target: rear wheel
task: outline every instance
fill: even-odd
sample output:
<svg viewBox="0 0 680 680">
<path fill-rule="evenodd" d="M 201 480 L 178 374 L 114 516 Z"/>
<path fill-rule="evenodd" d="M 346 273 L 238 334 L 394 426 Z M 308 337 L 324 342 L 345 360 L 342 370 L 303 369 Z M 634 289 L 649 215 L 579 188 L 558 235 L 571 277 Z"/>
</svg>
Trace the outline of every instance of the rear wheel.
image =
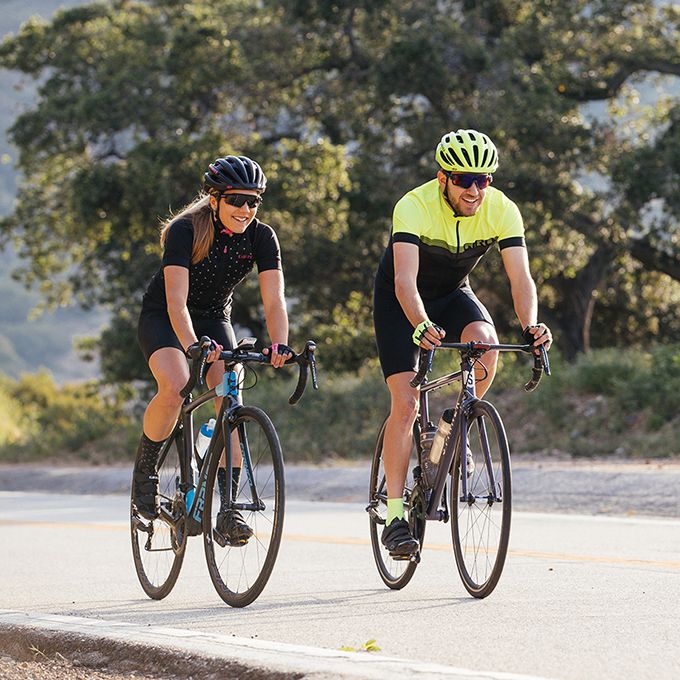
<svg viewBox="0 0 680 680">
<path fill-rule="evenodd" d="M 138 516 L 135 506 L 131 503 L 131 533 L 133 557 L 137 575 L 144 592 L 153 599 L 162 599 L 170 593 L 178 577 L 182 564 L 186 548 L 185 513 L 183 497 L 179 489 L 180 477 L 180 462 L 181 430 L 176 432 L 161 448 L 157 468 L 159 479 L 159 515 L 151 521 Z"/>
<path fill-rule="evenodd" d="M 283 458 L 277 433 L 267 414 L 257 407 L 247 406 L 238 409 L 236 416 L 230 424 L 230 431 L 237 430 L 244 459 L 237 491 L 232 500 L 254 534 L 244 543 L 232 546 L 217 529 L 217 517 L 222 505 L 217 480 L 218 466 L 221 456 L 214 455 L 208 475 L 203 522 L 205 554 L 212 582 L 220 597 L 228 604 L 235 607 L 243 607 L 254 601 L 262 591 L 272 572 L 278 552 L 282 535 L 285 499 Z M 221 433 L 217 444 L 222 451 L 224 444 Z"/>
<path fill-rule="evenodd" d="M 372 463 L 369 488 L 369 505 L 367 509 L 370 517 L 369 528 L 373 554 L 380 575 L 384 583 L 392 589 L 401 589 L 411 580 L 418 563 L 416 559 L 394 559 L 380 541 L 387 513 L 387 490 L 383 458 L 383 445 L 386 423 L 383 423 L 377 440 Z M 413 536 L 418 540 L 422 549 L 425 527 L 425 502 L 418 492 L 414 493 L 413 469 L 417 464 L 415 436 L 410 458 L 404 492 L 404 507 Z"/>
<path fill-rule="evenodd" d="M 468 476 L 468 496 L 462 497 L 461 465 L 466 470 L 466 453 L 461 451 L 460 436 L 456 443 L 457 449 L 454 458 L 451 496 L 452 540 L 457 567 L 466 589 L 475 597 L 482 598 L 490 594 L 497 584 L 503 569 L 508 547 L 511 518 L 511 478 L 510 457 L 506 434 L 501 419 L 494 407 L 489 402 L 477 401 L 467 419 L 468 440 L 475 468 Z"/>
</svg>

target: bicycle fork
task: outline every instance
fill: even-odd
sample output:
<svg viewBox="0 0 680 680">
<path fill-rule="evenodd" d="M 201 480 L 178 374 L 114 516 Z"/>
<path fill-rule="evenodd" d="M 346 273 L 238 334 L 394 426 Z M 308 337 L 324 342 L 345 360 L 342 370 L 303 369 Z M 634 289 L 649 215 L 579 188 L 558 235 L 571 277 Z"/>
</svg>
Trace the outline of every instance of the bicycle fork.
<svg viewBox="0 0 680 680">
<path fill-rule="evenodd" d="M 250 491 L 251 502 L 237 502 L 237 492 L 231 500 L 230 508 L 235 510 L 258 511 L 265 511 L 266 505 L 259 497 L 254 477 L 252 462 L 245 424 L 242 422 L 237 426 L 238 430 L 238 438 L 242 461 L 241 468 L 246 474 Z M 232 440 L 230 435 L 227 446 L 225 446 L 226 456 L 227 484 L 227 489 L 232 489 L 232 483 L 233 468 L 232 463 Z M 238 415 L 238 407 L 228 414 L 225 414 L 224 422 L 226 427 L 226 432 L 229 432 L 228 421 L 234 421 Z"/>
</svg>

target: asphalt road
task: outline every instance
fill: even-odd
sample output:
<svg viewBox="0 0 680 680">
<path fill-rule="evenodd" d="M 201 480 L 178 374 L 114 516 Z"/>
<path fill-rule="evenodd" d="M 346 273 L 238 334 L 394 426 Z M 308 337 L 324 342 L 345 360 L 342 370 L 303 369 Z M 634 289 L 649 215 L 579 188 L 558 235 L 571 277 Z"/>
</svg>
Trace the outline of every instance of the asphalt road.
<svg viewBox="0 0 680 680">
<path fill-rule="evenodd" d="M 680 615 L 677 608 L 680 580 L 680 513 L 667 517 L 642 517 L 635 507 L 646 499 L 664 497 L 664 509 L 677 492 L 678 471 L 641 468 L 612 471 L 602 494 L 599 481 L 590 480 L 587 493 L 567 492 L 568 500 L 584 508 L 616 508 L 620 517 L 515 511 L 509 558 L 498 589 L 482 602 L 469 597 L 459 582 L 451 552 L 448 525 L 429 525 L 423 560 L 412 582 L 402 591 L 388 591 L 377 576 L 368 540 L 367 521 L 361 502 L 332 503 L 291 500 L 287 506 L 284 540 L 272 579 L 259 599 L 245 610 L 228 609 L 212 590 L 199 539 L 192 539 L 179 581 L 171 595 L 160 603 L 146 599 L 137 583 L 131 560 L 127 522 L 127 498 L 122 495 L 70 495 L 21 492 L 0 492 L 0 530 L 2 541 L 1 607 L 8 610 L 82 617 L 112 626 L 128 623 L 138 631 L 171 628 L 254 642 L 283 658 L 290 644 L 332 651 L 344 646 L 357 648 L 374 638 L 382 651 L 369 655 L 372 669 L 388 658 L 403 659 L 422 669 L 433 663 L 449 669 L 429 672 L 422 677 L 474 677 L 462 668 L 500 678 L 502 673 L 569 680 L 598 678 L 677 678 L 680 674 Z M 527 473 L 528 488 L 556 488 L 557 469 L 541 463 Z M 627 505 L 616 498 L 622 475 L 635 481 Z M 335 498 L 342 494 L 332 480 L 350 476 L 337 469 L 326 484 L 313 485 L 320 494 L 328 484 Z M 396 665 L 382 676 L 367 674 L 358 677 L 394 677 Z M 581 471 L 581 483 L 589 478 Z"/>
</svg>

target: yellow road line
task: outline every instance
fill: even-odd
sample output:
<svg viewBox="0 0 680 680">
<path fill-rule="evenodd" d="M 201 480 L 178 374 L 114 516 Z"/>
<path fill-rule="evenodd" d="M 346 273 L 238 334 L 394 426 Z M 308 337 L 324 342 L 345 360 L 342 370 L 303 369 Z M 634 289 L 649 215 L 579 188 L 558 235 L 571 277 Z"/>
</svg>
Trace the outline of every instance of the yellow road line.
<svg viewBox="0 0 680 680">
<path fill-rule="evenodd" d="M 129 524 L 112 524 L 77 522 L 64 522 L 37 520 L 14 520 L 0 519 L 0 526 L 31 526 L 39 528 L 66 528 L 89 529 L 93 529 L 111 531 L 130 531 Z"/>
<path fill-rule="evenodd" d="M 563 561 L 627 566 L 632 567 L 669 569 L 680 571 L 680 561 L 664 560 L 650 560 L 626 558 L 621 558 L 614 556 L 578 555 L 566 553 L 523 550 L 509 550 L 508 555 L 512 557 L 524 557 L 532 559 L 551 561 Z M 0 526 L 30 526 L 38 528 L 67 528 L 112 531 L 129 531 L 129 526 L 121 524 L 110 524 L 75 522 L 53 522 L 38 520 L 14 520 L 0 519 Z M 355 545 L 370 546 L 370 540 L 366 539 L 347 537 L 337 537 L 321 535 L 305 535 L 284 533 L 283 540 L 293 542 L 317 543 L 339 545 Z M 433 551 L 452 552 L 452 546 L 444 544 L 434 544 L 426 542 L 424 552 Z"/>
<path fill-rule="evenodd" d="M 555 561 L 568 561 L 607 564 L 616 564 L 641 567 L 651 567 L 680 570 L 680 561 L 629 559 L 631 558 L 620 558 L 613 556 L 595 556 L 521 550 L 509 550 L 508 555 L 514 557 L 524 557 L 536 559 Z M 343 545 L 370 545 L 370 541 L 366 539 L 346 538 L 336 538 L 329 536 L 315 536 L 284 534 L 284 539 L 290 541 L 327 543 Z M 431 550 L 452 552 L 452 546 L 444 544 L 432 544 L 425 542 L 424 554 Z"/>
</svg>

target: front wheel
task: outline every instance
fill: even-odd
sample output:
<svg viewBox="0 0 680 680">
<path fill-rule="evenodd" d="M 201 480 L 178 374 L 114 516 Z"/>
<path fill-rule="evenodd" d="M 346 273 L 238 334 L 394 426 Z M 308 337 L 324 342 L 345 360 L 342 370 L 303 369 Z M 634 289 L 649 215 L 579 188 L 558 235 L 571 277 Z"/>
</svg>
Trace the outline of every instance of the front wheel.
<svg viewBox="0 0 680 680">
<path fill-rule="evenodd" d="M 503 569 L 508 547 L 511 517 L 511 474 L 509 448 L 503 424 L 495 408 L 489 402 L 477 401 L 467 419 L 468 441 L 474 466 L 468 465 L 466 452 L 462 451 L 460 432 L 458 434 L 452 472 L 451 496 L 452 538 L 456 564 L 465 587 L 472 596 L 483 599 L 492 592 L 497 584 Z M 461 466 L 468 482 L 467 495 L 463 496 Z"/>
<path fill-rule="evenodd" d="M 161 447 L 157 469 L 159 480 L 159 513 L 151 522 L 139 516 L 133 503 L 130 511 L 132 548 L 135 569 L 142 588 L 147 595 L 154 599 L 161 599 L 167 596 L 174 586 L 179 574 L 185 554 L 186 542 L 184 499 L 180 491 L 180 460 L 181 432 L 175 432 Z"/>
<path fill-rule="evenodd" d="M 371 468 L 369 488 L 369 504 L 367 508 L 369 515 L 369 529 L 373 554 L 381 579 L 390 589 L 401 589 L 410 582 L 418 563 L 416 560 L 394 559 L 380 541 L 387 513 L 387 488 L 384 469 L 383 448 L 386 420 L 378 435 Z M 412 533 L 419 541 L 422 550 L 426 522 L 424 502 L 419 493 L 413 494 L 415 486 L 412 471 L 417 464 L 416 440 L 415 433 L 409 463 L 408 472 L 404 490 L 404 508 Z"/>
<path fill-rule="evenodd" d="M 218 515 L 223 508 L 217 478 L 218 466 L 224 466 L 225 462 L 219 454 L 213 456 L 208 474 L 203 519 L 204 546 L 207 563 L 212 582 L 219 596 L 228 604 L 235 607 L 243 607 L 253 602 L 263 590 L 273 570 L 282 537 L 285 495 L 283 458 L 279 439 L 273 424 L 265 412 L 253 405 L 239 408 L 230 424 L 230 433 L 237 432 L 243 460 L 238 487 L 232 490 L 230 507 L 238 509 L 253 534 L 247 539 L 232 544 L 218 531 Z M 218 451 L 223 451 L 224 445 L 220 428 Z"/>
</svg>

